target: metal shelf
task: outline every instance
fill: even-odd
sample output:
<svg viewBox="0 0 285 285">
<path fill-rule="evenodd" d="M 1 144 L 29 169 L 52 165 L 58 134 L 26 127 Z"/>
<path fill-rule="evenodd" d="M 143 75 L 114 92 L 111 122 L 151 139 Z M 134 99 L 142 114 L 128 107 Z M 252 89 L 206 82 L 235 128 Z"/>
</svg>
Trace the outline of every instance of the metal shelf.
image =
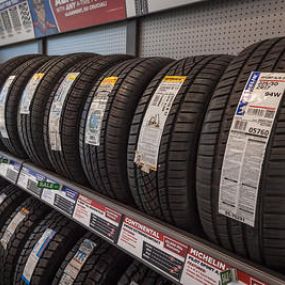
<svg viewBox="0 0 285 285">
<path fill-rule="evenodd" d="M 29 162 L 18 159 L 4 152 L 0 152 L 0 175 L 11 182 L 61 213 L 130 255 L 175 283 L 184 285 L 201 284 L 221 285 L 228 284 L 226 280 L 222 283 L 221 278 L 227 279 L 233 272 L 237 273 L 239 280 L 243 282 L 235 284 L 261 285 L 278 285 L 285 284 L 285 277 L 260 266 L 238 257 L 204 240 L 168 225 L 130 207 L 105 197 L 89 189 L 76 184 L 48 171 L 42 169 Z"/>
</svg>

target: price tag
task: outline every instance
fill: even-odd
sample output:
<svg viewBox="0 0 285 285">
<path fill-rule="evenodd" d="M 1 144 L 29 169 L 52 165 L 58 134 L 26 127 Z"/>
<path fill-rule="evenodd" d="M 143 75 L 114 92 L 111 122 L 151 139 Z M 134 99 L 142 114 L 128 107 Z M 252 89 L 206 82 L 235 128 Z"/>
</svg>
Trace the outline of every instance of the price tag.
<svg viewBox="0 0 285 285">
<path fill-rule="evenodd" d="M 188 247 L 180 242 L 179 242 L 156 230 L 138 222 L 128 217 L 125 217 L 122 227 L 118 242 L 119 246 L 136 256 L 142 259 L 154 267 L 165 273 L 170 277 L 177 281 L 180 281 L 181 276 L 187 253 Z"/>
<path fill-rule="evenodd" d="M 88 198 L 84 197 L 83 195 L 79 195 L 73 216 L 73 218 L 88 227 L 107 238 L 113 242 L 115 242 L 117 238 L 122 215 L 116 211 L 107 207 L 106 206 Z"/>
<path fill-rule="evenodd" d="M 77 199 L 78 195 L 78 193 L 71 189 L 65 186 L 63 186 L 56 182 L 48 179 L 46 182 L 45 180 L 42 186 L 47 186 L 45 187 L 47 188 L 43 187 L 43 189 L 41 199 L 51 205 L 63 211 L 70 216 L 73 214 Z"/>
<path fill-rule="evenodd" d="M 7 159 L 9 158 L 2 157 L 0 160 L 0 175 L 8 180 L 13 183 L 16 183 L 21 166 L 21 164 L 13 160 Z"/>
<path fill-rule="evenodd" d="M 47 178 L 46 177 L 24 166 L 21 170 L 17 183 L 18 186 L 31 192 L 39 197 L 41 197 L 42 192 L 42 188 L 39 187 L 39 181 L 43 181 Z"/>
<path fill-rule="evenodd" d="M 270 285 L 265 283 L 264 283 L 245 273 L 235 270 L 225 263 L 211 256 L 192 247 L 189 247 L 185 265 L 183 271 L 181 279 L 181 283 L 184 285 L 205 285 L 203 284 L 212 285 Z"/>
</svg>

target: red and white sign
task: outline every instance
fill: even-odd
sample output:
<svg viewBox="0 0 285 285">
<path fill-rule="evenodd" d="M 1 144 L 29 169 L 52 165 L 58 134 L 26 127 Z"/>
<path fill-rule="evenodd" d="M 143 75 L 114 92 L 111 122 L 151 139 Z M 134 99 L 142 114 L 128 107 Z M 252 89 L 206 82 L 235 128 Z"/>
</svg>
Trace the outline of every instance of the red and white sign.
<svg viewBox="0 0 285 285">
<path fill-rule="evenodd" d="M 140 223 L 133 219 L 125 216 L 124 220 L 119 238 L 118 245 L 134 255 L 142 259 L 176 280 L 180 280 L 181 275 L 187 252 L 188 247 L 181 243 L 162 233 L 157 231 L 152 228 Z"/>
<path fill-rule="evenodd" d="M 118 234 L 120 224 L 122 215 L 116 211 L 94 200 L 88 198 L 80 194 L 74 211 L 73 218 L 81 223 L 114 242 Z"/>
<path fill-rule="evenodd" d="M 181 280 L 182 285 L 219 285 L 221 280 L 220 274 L 225 271 L 232 268 L 228 265 L 221 261 L 212 257 L 211 256 L 190 246 L 187 257 Z M 232 285 L 268 285 L 256 279 L 241 271 L 237 271 L 237 281 L 229 283 Z"/>
</svg>

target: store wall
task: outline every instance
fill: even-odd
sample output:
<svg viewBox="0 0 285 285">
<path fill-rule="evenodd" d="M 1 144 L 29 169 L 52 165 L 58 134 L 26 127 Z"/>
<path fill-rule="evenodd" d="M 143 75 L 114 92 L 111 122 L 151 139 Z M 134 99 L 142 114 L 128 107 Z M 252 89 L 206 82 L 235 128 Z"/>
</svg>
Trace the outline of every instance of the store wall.
<svg viewBox="0 0 285 285">
<path fill-rule="evenodd" d="M 108 54 L 117 53 L 126 54 L 126 37 L 127 29 L 126 22 L 121 22 L 114 24 L 106 25 L 86 30 L 79 31 L 52 37 L 47 39 L 47 51 L 49 55 L 60 55 L 69 53 L 80 52 L 92 52 L 102 54 Z"/>
<path fill-rule="evenodd" d="M 285 0 L 217 0 L 198 3 L 181 8 L 148 16 L 140 19 L 140 41 L 139 54 L 142 56 L 151 56 L 156 55 L 177 58 L 202 54 L 216 54 L 223 53 L 236 54 L 244 48 L 251 44 L 267 38 L 285 36 L 285 31 L 284 12 Z"/>
<path fill-rule="evenodd" d="M 39 41 L 35 40 L 34 41 L 21 43 L 22 44 L 11 45 L 0 48 L 0 63 L 5 61 L 13 57 L 14 57 L 25 54 L 31 54 L 40 53 L 41 51 L 39 44 Z"/>
</svg>

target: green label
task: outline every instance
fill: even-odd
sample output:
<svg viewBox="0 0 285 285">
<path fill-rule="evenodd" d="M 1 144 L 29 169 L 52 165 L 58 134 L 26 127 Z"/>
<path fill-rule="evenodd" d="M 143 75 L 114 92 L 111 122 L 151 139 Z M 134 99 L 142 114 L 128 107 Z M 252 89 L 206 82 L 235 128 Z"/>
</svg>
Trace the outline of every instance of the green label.
<svg viewBox="0 0 285 285">
<path fill-rule="evenodd" d="M 221 281 L 221 285 L 226 285 L 234 280 L 232 271 L 231 270 L 227 270 L 225 271 L 220 273 Z"/>
<path fill-rule="evenodd" d="M 1 157 L 3 158 L 0 158 L 0 163 L 5 163 L 5 164 L 9 163 L 9 159 L 5 158 Z"/>
<path fill-rule="evenodd" d="M 37 187 L 42 188 L 53 190 L 59 190 L 60 188 L 60 184 L 51 182 L 43 181 L 38 181 Z"/>
</svg>

